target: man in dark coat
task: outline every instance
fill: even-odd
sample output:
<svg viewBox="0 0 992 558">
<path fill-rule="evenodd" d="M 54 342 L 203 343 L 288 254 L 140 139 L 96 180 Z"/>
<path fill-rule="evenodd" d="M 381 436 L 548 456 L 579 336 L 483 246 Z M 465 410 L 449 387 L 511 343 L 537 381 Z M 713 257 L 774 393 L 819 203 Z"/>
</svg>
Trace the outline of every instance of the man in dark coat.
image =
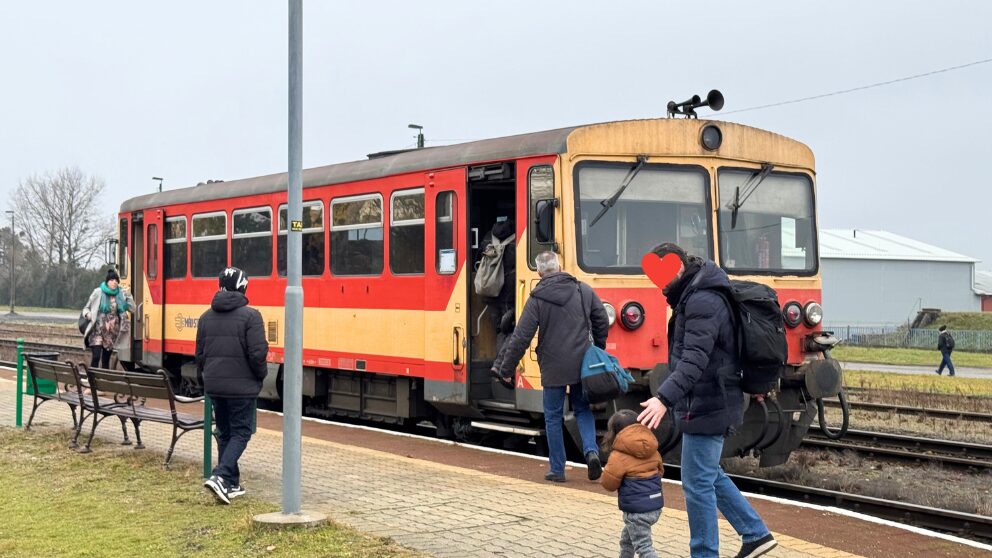
<svg viewBox="0 0 992 558">
<path fill-rule="evenodd" d="M 562 425 L 565 398 L 567 389 L 570 407 L 577 419 L 590 481 L 600 478 L 602 469 L 596 442 L 595 421 L 582 388 L 580 377 L 582 359 L 591 341 L 601 348 L 605 348 L 609 324 L 603 304 L 594 291 L 571 275 L 561 271 L 557 255 L 553 252 L 543 252 L 536 257 L 536 266 L 541 279 L 528 300 L 512 334 L 494 363 L 493 370 L 511 386 L 516 365 L 522 358 L 535 334 L 538 335 L 537 353 L 543 391 L 543 406 L 549 452 L 550 470 L 544 478 L 550 481 L 565 482 L 565 451 Z"/>
<path fill-rule="evenodd" d="M 939 375 L 941 375 L 945 367 L 949 370 L 949 376 L 955 376 L 955 369 L 951 359 L 951 355 L 954 349 L 954 340 L 947 328 L 945 324 L 939 327 L 938 343 L 937 347 L 942 356 L 941 362 L 936 372 Z"/>
<path fill-rule="evenodd" d="M 214 295 L 210 308 L 199 318 L 196 343 L 196 364 L 206 395 L 210 397 L 215 415 L 218 434 L 218 462 L 211 475 L 204 483 L 222 503 L 229 504 L 231 499 L 245 493 L 240 483 L 239 458 L 245 450 L 252 434 L 252 419 L 255 412 L 255 402 L 267 372 L 266 360 L 268 349 L 263 320 L 260 313 L 249 306 L 245 295 L 248 279 L 242 270 L 230 266 L 219 275 L 220 290 Z"/>
<path fill-rule="evenodd" d="M 759 516 L 720 467 L 724 438 L 742 424 L 744 395 L 741 388 L 736 334 L 728 301 L 717 292 L 729 292 L 731 286 L 726 273 L 713 262 L 687 255 L 677 244 L 665 243 L 652 250 L 660 257 L 674 252 L 682 262 L 680 273 L 662 290 L 673 313 L 668 325 L 670 374 L 659 387 L 657 396 L 641 404 L 645 408 L 638 419 L 649 428 L 656 428 L 668 410 L 673 408 L 673 420 L 682 433 L 682 479 L 690 530 L 690 551 L 693 558 L 717 558 L 719 549 L 717 509 L 725 516 L 744 541 L 737 558 L 754 558 L 771 550 L 777 543 Z"/>
</svg>

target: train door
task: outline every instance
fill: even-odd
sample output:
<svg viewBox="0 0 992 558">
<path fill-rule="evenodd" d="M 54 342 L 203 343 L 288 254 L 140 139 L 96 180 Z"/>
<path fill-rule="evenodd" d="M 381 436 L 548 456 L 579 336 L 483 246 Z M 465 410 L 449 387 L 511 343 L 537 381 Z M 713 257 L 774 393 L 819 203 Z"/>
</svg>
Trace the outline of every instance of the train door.
<svg viewBox="0 0 992 558">
<path fill-rule="evenodd" d="M 465 217 L 466 187 L 465 168 L 428 172 L 425 178 L 425 328 L 425 399 L 440 409 L 449 404 L 454 407 L 443 410 L 451 412 L 469 402 L 467 375 L 470 346 L 466 283 L 470 276 L 470 258 L 467 248 L 468 233 Z"/>
<path fill-rule="evenodd" d="M 162 266 L 163 244 L 163 210 L 151 210 L 144 213 L 144 263 L 145 286 L 144 293 L 147 297 L 143 302 L 142 322 L 143 326 L 143 348 L 142 363 L 149 367 L 161 367 L 163 362 L 164 324 L 164 277 Z"/>
<path fill-rule="evenodd" d="M 516 410 L 515 391 L 505 387 L 493 378 L 490 371 L 500 348 L 512 330 L 514 316 L 516 251 L 515 208 L 516 187 L 514 179 L 515 162 L 500 162 L 468 168 L 468 208 L 470 252 L 468 266 L 468 309 L 471 331 L 470 370 L 471 398 L 478 406 L 491 411 Z M 503 286 L 497 296 L 482 296 L 475 290 L 476 264 L 482 260 L 485 249 L 488 244 L 503 244 Z"/>
<path fill-rule="evenodd" d="M 143 354 L 144 318 L 144 306 L 146 297 L 144 291 L 144 249 L 144 225 L 143 212 L 135 212 L 131 214 L 130 257 L 131 290 L 135 303 L 135 308 L 132 318 L 132 352 L 130 362 L 141 362 Z"/>
</svg>

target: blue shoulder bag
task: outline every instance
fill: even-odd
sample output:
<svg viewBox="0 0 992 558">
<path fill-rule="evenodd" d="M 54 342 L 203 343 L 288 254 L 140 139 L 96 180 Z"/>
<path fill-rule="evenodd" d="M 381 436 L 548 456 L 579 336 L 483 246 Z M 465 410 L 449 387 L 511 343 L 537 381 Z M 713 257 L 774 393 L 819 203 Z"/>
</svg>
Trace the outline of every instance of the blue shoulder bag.
<svg viewBox="0 0 992 558">
<path fill-rule="evenodd" d="M 627 392 L 628 387 L 635 379 L 620 365 L 617 358 L 594 344 L 591 328 L 590 311 L 590 305 L 586 303 L 580 285 L 578 290 L 586 321 L 590 344 L 583 357 L 580 376 L 584 393 L 589 403 L 599 403 L 612 400 Z"/>
</svg>

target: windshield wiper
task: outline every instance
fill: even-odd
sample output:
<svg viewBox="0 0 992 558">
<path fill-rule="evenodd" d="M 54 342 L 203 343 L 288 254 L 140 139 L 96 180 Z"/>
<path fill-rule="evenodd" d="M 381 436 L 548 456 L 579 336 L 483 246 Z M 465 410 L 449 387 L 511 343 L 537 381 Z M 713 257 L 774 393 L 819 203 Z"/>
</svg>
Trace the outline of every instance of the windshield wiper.
<svg viewBox="0 0 992 558">
<path fill-rule="evenodd" d="M 628 173 L 616 191 L 608 198 L 601 201 L 600 203 L 603 207 L 589 225 L 591 227 L 595 225 L 616 203 L 625 190 L 629 185 L 633 179 L 643 167 L 647 161 L 647 156 L 640 154 L 637 158 L 637 163 Z"/>
<path fill-rule="evenodd" d="M 743 185 L 736 188 L 734 200 L 731 206 L 732 210 L 731 229 L 735 229 L 737 223 L 738 211 L 773 169 L 772 163 L 763 163 L 760 170 L 749 176 Z M 742 187 L 745 192 L 742 199 Z"/>
</svg>

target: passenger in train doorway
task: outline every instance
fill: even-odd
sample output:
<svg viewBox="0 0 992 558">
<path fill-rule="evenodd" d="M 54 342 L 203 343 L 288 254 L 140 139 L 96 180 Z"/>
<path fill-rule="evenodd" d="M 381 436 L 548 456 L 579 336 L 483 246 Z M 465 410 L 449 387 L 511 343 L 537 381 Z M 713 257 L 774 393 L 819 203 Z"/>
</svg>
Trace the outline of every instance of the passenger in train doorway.
<svg viewBox="0 0 992 558">
<path fill-rule="evenodd" d="M 105 280 L 91 294 L 86 305 L 82 310 L 82 314 L 89 322 L 84 332 L 84 338 L 92 354 L 90 367 L 109 368 L 111 356 L 115 348 L 130 341 L 130 316 L 135 304 L 131 293 L 121 285 L 118 273 L 112 267 L 107 273 Z"/>
<path fill-rule="evenodd" d="M 721 468 L 720 461 L 725 437 L 742 425 L 744 395 L 739 383 L 722 381 L 720 371 L 738 370 L 736 333 L 732 322 L 729 303 L 713 289 L 730 289 L 729 277 L 714 262 L 691 255 L 675 244 L 665 243 L 652 250 L 661 258 L 672 252 L 681 260 L 681 270 L 662 291 L 674 313 L 669 323 L 669 366 L 671 373 L 660 386 L 656 396 L 640 404 L 644 409 L 638 418 L 645 426 L 655 430 L 669 409 L 673 409 L 673 419 L 682 434 L 681 472 L 690 532 L 690 552 L 692 558 L 716 558 L 719 554 L 718 509 L 742 538 L 743 545 L 735 558 L 754 558 L 770 551 L 778 544 L 760 517 Z"/>
<path fill-rule="evenodd" d="M 503 282 L 497 296 L 491 297 L 483 296 L 487 312 L 496 332 L 496 345 L 494 354 L 499 354 L 514 327 L 515 295 L 515 268 L 516 260 L 514 223 L 512 219 L 501 215 L 490 231 L 483 238 L 480 248 L 480 262 L 485 258 L 486 250 L 490 245 L 497 245 L 502 248 L 501 259 Z"/>
<path fill-rule="evenodd" d="M 557 254 L 543 251 L 535 259 L 540 281 L 531 294 L 511 335 L 493 366 L 493 371 L 512 387 L 516 368 L 536 333 L 538 337 L 536 352 L 540 367 L 543 390 L 543 408 L 549 452 L 550 468 L 545 480 L 565 483 L 565 450 L 563 434 L 563 417 L 566 394 L 577 421 L 590 481 L 599 479 L 602 469 L 596 442 L 595 420 L 581 386 L 580 370 L 583 357 L 591 342 L 605 349 L 609 325 L 608 318 L 602 303 L 592 288 L 561 270 Z"/>
<path fill-rule="evenodd" d="M 263 320 L 258 310 L 249 307 L 246 293 L 248 278 L 241 269 L 230 267 L 222 271 L 219 278 L 219 290 L 213 297 L 210 309 L 203 313 L 198 322 L 195 355 L 198 375 L 202 378 L 205 393 L 212 400 L 218 434 L 218 463 L 204 484 L 222 504 L 229 504 L 232 499 L 246 493 L 240 482 L 239 460 L 251 438 L 255 403 L 267 372 L 266 360 L 268 348 Z"/>
<path fill-rule="evenodd" d="M 941 362 L 936 372 L 940 376 L 946 366 L 949 372 L 949 376 L 955 376 L 955 369 L 951 359 L 951 355 L 955 346 L 955 340 L 947 329 L 946 325 L 942 325 L 938 328 L 939 332 L 937 349 L 941 354 Z"/>
</svg>

